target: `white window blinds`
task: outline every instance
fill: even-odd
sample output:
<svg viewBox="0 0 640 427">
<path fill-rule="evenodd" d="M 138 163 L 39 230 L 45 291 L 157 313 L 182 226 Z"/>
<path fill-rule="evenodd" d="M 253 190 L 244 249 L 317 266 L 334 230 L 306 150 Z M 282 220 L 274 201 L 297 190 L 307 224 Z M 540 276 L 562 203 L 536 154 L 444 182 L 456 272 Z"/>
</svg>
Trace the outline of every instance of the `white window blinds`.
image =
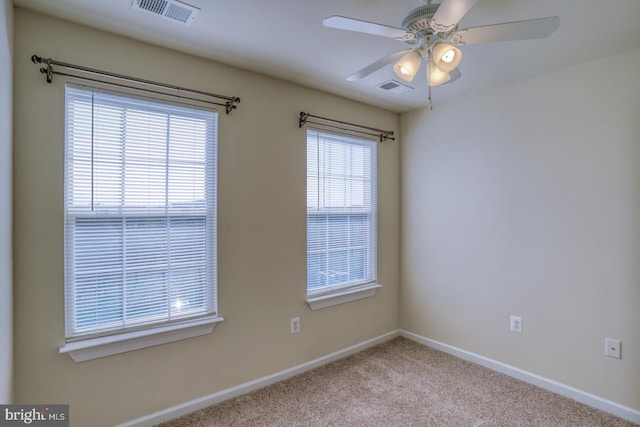
<svg viewBox="0 0 640 427">
<path fill-rule="evenodd" d="M 66 86 L 65 174 L 65 301 L 67 338 L 108 334 L 216 313 L 216 194 L 217 112 L 76 86 Z"/>
<path fill-rule="evenodd" d="M 376 281 L 376 142 L 308 129 L 307 134 L 307 293 L 311 295 L 351 286 Z"/>
</svg>

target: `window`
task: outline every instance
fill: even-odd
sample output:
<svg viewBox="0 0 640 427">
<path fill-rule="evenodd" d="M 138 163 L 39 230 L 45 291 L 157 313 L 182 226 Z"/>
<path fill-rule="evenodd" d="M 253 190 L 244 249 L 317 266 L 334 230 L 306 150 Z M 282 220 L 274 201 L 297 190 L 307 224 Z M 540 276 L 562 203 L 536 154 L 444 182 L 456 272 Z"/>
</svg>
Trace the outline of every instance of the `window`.
<svg viewBox="0 0 640 427">
<path fill-rule="evenodd" d="M 372 284 L 376 278 L 376 142 L 312 130 L 308 130 L 307 135 L 307 293 L 310 297 L 329 294 L 350 289 L 362 290 L 362 285 Z"/>
<path fill-rule="evenodd" d="M 173 325 L 178 322 L 216 316 L 216 197 L 217 112 L 78 86 L 68 85 L 66 89 L 65 175 L 65 304 L 67 342 Z"/>
</svg>

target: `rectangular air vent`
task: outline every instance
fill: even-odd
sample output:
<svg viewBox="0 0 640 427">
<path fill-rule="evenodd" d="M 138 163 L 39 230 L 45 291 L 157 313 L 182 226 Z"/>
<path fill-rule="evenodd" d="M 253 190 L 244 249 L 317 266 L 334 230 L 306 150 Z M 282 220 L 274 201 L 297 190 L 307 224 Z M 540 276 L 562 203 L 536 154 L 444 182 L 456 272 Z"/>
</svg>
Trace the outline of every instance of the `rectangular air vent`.
<svg viewBox="0 0 640 427">
<path fill-rule="evenodd" d="M 395 80 L 390 80 L 378 85 L 377 87 L 389 92 L 396 93 L 401 93 L 414 89 L 409 86 Z"/>
<path fill-rule="evenodd" d="M 191 25 L 191 24 L 200 11 L 200 9 L 176 0 L 133 0 L 132 8 L 157 15 L 163 16 L 167 19 L 187 25 Z"/>
</svg>

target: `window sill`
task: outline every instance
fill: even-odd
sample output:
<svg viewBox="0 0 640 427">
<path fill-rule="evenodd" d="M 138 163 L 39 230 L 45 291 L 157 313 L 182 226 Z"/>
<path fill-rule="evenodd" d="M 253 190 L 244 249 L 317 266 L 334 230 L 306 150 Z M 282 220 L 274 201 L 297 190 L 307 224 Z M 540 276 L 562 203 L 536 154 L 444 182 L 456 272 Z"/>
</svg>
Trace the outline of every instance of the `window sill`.
<svg viewBox="0 0 640 427">
<path fill-rule="evenodd" d="M 368 284 L 356 287 L 337 291 L 327 294 L 309 297 L 304 301 L 310 306 L 311 310 L 315 310 L 324 308 L 373 296 L 375 295 L 378 289 L 382 287 L 382 285 L 375 283 Z"/>
<path fill-rule="evenodd" d="M 58 350 L 62 354 L 67 354 L 76 362 L 81 362 L 140 349 L 212 333 L 216 325 L 225 319 L 221 317 L 207 317 L 156 328 L 88 339 L 82 341 L 67 343 Z"/>
</svg>

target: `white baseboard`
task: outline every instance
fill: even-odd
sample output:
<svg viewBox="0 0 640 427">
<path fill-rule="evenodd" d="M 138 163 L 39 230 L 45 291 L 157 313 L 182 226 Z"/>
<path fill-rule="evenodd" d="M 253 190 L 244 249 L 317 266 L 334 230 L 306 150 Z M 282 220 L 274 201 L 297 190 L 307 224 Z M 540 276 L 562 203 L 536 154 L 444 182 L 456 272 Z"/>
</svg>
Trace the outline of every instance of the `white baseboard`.
<svg viewBox="0 0 640 427">
<path fill-rule="evenodd" d="M 253 391 L 278 382 L 356 353 L 394 338 L 400 335 L 400 330 L 395 330 L 380 336 L 305 363 L 261 378 L 178 405 L 121 424 L 115 427 L 150 427 L 179 417 L 221 402 Z"/>
<path fill-rule="evenodd" d="M 480 355 L 427 338 L 418 335 L 401 329 L 400 334 L 401 336 L 432 348 L 439 350 L 457 357 L 483 366 L 493 370 L 534 385 L 619 417 L 635 423 L 640 424 L 640 411 L 603 398 L 558 382 L 549 379 Z"/>
<path fill-rule="evenodd" d="M 503 363 L 403 330 L 396 330 L 372 339 L 271 375 L 267 376 L 178 405 L 121 424 L 115 427 L 150 427 L 247 393 L 281 381 L 334 361 L 351 355 L 396 337 L 401 336 L 427 346 L 480 365 L 577 401 L 632 422 L 640 424 L 640 411 L 543 377 Z"/>
</svg>

